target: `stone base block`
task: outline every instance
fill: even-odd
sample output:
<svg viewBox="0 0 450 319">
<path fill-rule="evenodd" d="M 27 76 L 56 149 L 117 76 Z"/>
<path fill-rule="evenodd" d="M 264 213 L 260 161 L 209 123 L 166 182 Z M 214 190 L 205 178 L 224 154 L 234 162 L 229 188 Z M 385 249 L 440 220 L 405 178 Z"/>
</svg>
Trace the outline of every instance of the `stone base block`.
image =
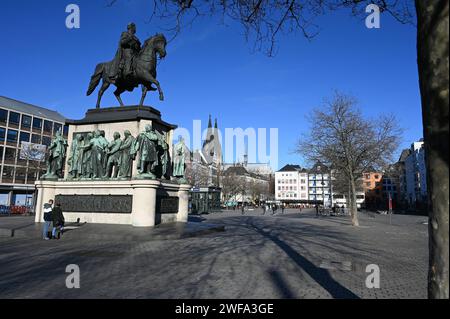
<svg viewBox="0 0 450 319">
<path fill-rule="evenodd" d="M 179 184 L 166 181 L 152 180 L 133 180 L 124 181 L 120 180 L 114 181 L 36 181 L 36 187 L 38 191 L 35 222 L 43 222 L 43 205 L 52 199 L 61 205 L 66 221 L 71 222 L 78 221 L 92 223 L 117 224 L 126 224 L 141 227 L 153 226 L 161 223 L 178 222 L 187 222 L 188 214 L 188 194 L 190 185 Z"/>
</svg>

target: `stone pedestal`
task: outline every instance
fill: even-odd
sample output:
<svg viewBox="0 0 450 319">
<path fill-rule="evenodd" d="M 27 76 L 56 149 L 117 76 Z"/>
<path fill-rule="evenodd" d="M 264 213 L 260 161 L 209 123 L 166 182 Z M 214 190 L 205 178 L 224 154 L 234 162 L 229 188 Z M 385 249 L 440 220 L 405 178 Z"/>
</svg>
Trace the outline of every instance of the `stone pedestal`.
<svg viewBox="0 0 450 319">
<path fill-rule="evenodd" d="M 180 185 L 175 183 L 157 180 L 101 181 L 61 181 L 40 181 L 36 182 L 38 194 L 35 222 L 43 222 L 43 205 L 51 199 L 60 202 L 66 221 L 75 222 L 79 218 L 80 222 L 114 224 L 126 224 L 138 227 L 146 227 L 169 222 L 187 222 L 188 212 L 188 199 L 190 185 Z"/>
<path fill-rule="evenodd" d="M 161 134 L 166 134 L 166 141 L 169 146 L 169 154 L 172 154 L 172 135 L 176 126 L 162 121 L 160 111 L 147 106 L 129 106 L 121 107 L 94 109 L 88 110 L 84 119 L 80 120 L 67 120 L 65 124 L 69 124 L 68 153 L 66 160 L 64 179 L 48 179 L 35 182 L 38 195 L 37 201 L 35 222 L 43 222 L 43 205 L 51 199 L 60 204 L 66 220 L 71 223 L 76 221 L 92 223 L 121 224 L 126 224 L 138 227 L 147 227 L 170 222 L 187 222 L 188 216 L 188 201 L 190 185 L 181 185 L 175 181 L 150 179 L 145 179 L 151 175 L 137 175 L 136 161 L 134 161 L 130 179 L 68 179 L 69 166 L 67 162 L 69 158 L 74 139 L 78 134 L 85 135 L 97 130 L 104 131 L 106 140 L 111 141 L 115 132 L 120 133 L 122 139 L 126 129 L 135 137 L 145 130 L 146 124 L 151 124 L 153 129 Z"/>
</svg>

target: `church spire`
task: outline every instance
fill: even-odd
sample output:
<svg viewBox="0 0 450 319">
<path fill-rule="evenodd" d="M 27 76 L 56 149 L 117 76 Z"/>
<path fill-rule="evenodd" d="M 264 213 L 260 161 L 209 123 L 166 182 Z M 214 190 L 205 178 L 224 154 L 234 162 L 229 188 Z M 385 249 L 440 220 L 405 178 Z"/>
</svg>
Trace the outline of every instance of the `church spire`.
<svg viewBox="0 0 450 319">
<path fill-rule="evenodd" d="M 217 118 L 215 118 L 215 122 L 214 127 L 216 130 L 218 127 L 217 122 Z"/>
<path fill-rule="evenodd" d="M 212 114 L 209 115 L 208 128 L 212 128 L 211 115 Z"/>
</svg>

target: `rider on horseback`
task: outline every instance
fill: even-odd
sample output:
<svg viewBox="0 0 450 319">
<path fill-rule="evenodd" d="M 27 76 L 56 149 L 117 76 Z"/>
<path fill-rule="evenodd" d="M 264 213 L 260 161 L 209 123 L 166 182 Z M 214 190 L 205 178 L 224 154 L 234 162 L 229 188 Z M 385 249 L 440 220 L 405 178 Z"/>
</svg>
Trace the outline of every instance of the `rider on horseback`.
<svg viewBox="0 0 450 319">
<path fill-rule="evenodd" d="M 141 43 L 135 35 L 136 31 L 136 25 L 133 23 L 129 23 L 127 26 L 127 31 L 122 33 L 119 42 L 119 46 L 112 64 L 112 67 L 109 74 L 109 77 L 113 83 L 121 76 L 126 79 L 133 75 L 133 61 L 135 56 L 140 52 L 141 48 Z"/>
</svg>

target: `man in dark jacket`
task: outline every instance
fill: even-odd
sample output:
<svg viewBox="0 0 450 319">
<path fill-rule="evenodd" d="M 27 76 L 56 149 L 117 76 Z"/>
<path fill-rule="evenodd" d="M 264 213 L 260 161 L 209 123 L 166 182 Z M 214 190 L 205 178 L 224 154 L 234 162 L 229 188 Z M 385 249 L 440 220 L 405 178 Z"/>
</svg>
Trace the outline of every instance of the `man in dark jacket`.
<svg viewBox="0 0 450 319">
<path fill-rule="evenodd" d="M 60 203 L 56 203 L 56 206 L 53 208 L 52 213 L 53 228 L 52 233 L 52 238 L 55 238 L 59 239 L 64 227 L 64 222 L 65 222 L 63 214 Z M 60 230 L 58 234 L 58 237 L 56 237 L 56 232 L 58 228 L 58 226 Z"/>
</svg>

